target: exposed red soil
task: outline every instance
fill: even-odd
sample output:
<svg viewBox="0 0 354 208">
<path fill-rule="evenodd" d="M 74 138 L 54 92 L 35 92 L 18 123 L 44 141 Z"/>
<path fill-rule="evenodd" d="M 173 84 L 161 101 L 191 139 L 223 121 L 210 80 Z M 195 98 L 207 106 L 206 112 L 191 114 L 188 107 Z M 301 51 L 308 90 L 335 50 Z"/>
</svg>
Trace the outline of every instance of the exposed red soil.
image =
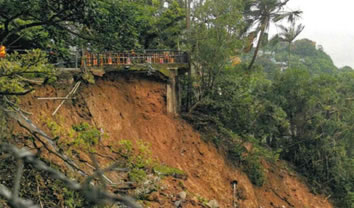
<svg viewBox="0 0 354 208">
<path fill-rule="evenodd" d="M 231 181 L 238 180 L 239 207 L 248 208 L 288 207 L 309 208 L 332 208 L 331 204 L 323 197 L 312 195 L 307 187 L 296 175 L 288 173 L 285 169 L 273 165 L 265 164 L 267 171 L 267 183 L 261 188 L 254 187 L 244 173 L 238 169 L 231 167 L 213 145 L 203 142 L 198 132 L 183 120 L 166 113 L 166 85 L 162 82 L 150 79 L 144 79 L 137 75 L 109 74 L 102 78 L 98 78 L 95 85 L 81 85 L 76 100 L 65 103 L 54 118 L 58 122 L 64 127 L 68 128 L 82 121 L 86 121 L 102 129 L 109 137 L 103 138 L 97 150 L 99 154 L 109 154 L 106 147 L 115 146 L 120 139 L 138 140 L 140 139 L 151 144 L 151 149 L 154 157 L 162 163 L 183 170 L 188 176 L 183 184 L 188 192 L 187 201 L 182 207 L 200 207 L 201 205 L 193 202 L 192 195 L 199 195 L 208 200 L 215 199 L 219 202 L 220 207 L 232 207 L 233 198 L 232 193 Z M 38 96 L 44 97 L 63 96 L 71 90 L 69 86 L 58 87 L 46 86 L 39 89 L 22 100 L 22 108 L 33 113 L 31 118 L 40 128 L 47 129 L 43 118 L 49 117 L 61 101 L 40 101 L 34 98 Z M 183 189 L 177 179 L 170 177 L 164 180 L 168 187 L 162 195 L 155 193 L 157 199 L 150 203 L 150 207 L 174 207 L 173 200 L 165 196 L 170 194 L 175 195 Z M 113 162 L 108 158 L 101 157 L 98 162 L 105 165 Z M 82 152 L 81 159 L 89 161 L 86 154 Z M 91 170 L 83 161 L 81 167 Z M 114 180 L 117 176 L 112 175 Z"/>
</svg>

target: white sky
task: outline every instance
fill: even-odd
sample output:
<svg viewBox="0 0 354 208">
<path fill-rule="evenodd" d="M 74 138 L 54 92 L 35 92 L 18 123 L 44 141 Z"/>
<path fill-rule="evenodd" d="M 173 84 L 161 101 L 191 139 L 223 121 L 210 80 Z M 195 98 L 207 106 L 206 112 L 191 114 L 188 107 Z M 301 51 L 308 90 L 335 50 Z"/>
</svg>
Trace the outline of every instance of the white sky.
<svg viewBox="0 0 354 208">
<path fill-rule="evenodd" d="M 304 24 L 305 28 L 298 38 L 299 39 L 306 38 L 310 39 L 323 46 L 326 53 L 328 53 L 332 58 L 336 66 L 340 67 L 347 65 L 354 68 L 354 0 L 290 0 L 287 5 L 288 9 L 293 10 L 303 10 L 302 18 L 297 22 Z M 272 28 L 271 32 L 276 29 Z"/>
</svg>

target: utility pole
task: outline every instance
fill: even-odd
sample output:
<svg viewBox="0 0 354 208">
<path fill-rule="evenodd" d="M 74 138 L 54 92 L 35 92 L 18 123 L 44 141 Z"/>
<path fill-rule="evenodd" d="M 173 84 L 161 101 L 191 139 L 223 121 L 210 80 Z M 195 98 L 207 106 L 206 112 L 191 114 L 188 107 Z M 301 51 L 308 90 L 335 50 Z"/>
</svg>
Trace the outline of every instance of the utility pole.
<svg viewBox="0 0 354 208">
<path fill-rule="evenodd" d="M 235 180 L 231 182 L 232 187 L 233 191 L 233 208 L 238 208 L 237 197 L 237 186 L 238 182 Z"/>
</svg>

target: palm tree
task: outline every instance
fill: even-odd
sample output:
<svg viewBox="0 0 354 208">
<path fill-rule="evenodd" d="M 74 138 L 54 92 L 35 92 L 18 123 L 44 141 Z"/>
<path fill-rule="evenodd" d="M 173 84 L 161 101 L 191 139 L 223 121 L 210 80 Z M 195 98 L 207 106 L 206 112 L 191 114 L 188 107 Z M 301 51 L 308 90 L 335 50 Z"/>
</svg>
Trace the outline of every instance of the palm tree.
<svg viewBox="0 0 354 208">
<path fill-rule="evenodd" d="M 256 59 L 259 50 L 264 38 L 267 37 L 266 32 L 269 28 L 270 24 L 279 22 L 280 21 L 286 19 L 290 22 L 294 22 L 295 18 L 300 16 L 302 12 L 300 11 L 284 11 L 286 4 L 291 0 L 250 0 L 246 3 L 245 14 L 245 19 L 248 24 L 248 31 L 252 29 L 252 33 L 258 34 L 254 37 L 256 38 L 258 35 L 258 41 L 251 61 L 247 69 L 251 69 Z"/>
<path fill-rule="evenodd" d="M 288 43 L 288 68 L 290 68 L 290 63 L 291 49 L 291 45 L 292 43 L 304 29 L 305 27 L 304 25 L 300 24 L 296 26 L 295 22 L 293 22 L 290 27 L 286 27 L 282 25 L 277 26 L 281 29 L 281 32 L 277 35 L 279 39 L 280 40 Z"/>
</svg>

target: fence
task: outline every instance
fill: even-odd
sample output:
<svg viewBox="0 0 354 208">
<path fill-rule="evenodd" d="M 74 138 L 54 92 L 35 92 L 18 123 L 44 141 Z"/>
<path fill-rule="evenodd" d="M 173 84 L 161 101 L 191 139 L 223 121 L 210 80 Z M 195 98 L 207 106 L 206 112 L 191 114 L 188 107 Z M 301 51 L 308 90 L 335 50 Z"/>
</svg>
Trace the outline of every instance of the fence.
<svg viewBox="0 0 354 208">
<path fill-rule="evenodd" d="M 188 59 L 188 54 L 184 52 L 179 51 L 165 50 L 143 50 L 145 51 L 140 51 L 134 52 L 136 51 L 124 52 L 108 52 L 102 53 L 84 52 L 81 57 L 81 66 L 92 67 L 115 66 L 123 65 L 142 64 L 148 63 L 149 64 L 187 64 L 189 60 Z"/>
<path fill-rule="evenodd" d="M 182 51 L 174 50 L 142 50 L 134 51 L 136 50 L 118 52 L 110 51 L 106 52 L 80 51 L 74 51 L 68 56 L 64 58 L 62 57 L 60 58 L 54 51 L 47 50 L 48 58 L 51 63 L 58 66 L 63 66 L 69 68 L 92 67 L 117 66 L 139 64 L 189 64 L 189 57 L 187 53 Z M 26 53 L 28 50 L 7 50 L 8 54 L 16 51 L 20 53 Z"/>
</svg>

